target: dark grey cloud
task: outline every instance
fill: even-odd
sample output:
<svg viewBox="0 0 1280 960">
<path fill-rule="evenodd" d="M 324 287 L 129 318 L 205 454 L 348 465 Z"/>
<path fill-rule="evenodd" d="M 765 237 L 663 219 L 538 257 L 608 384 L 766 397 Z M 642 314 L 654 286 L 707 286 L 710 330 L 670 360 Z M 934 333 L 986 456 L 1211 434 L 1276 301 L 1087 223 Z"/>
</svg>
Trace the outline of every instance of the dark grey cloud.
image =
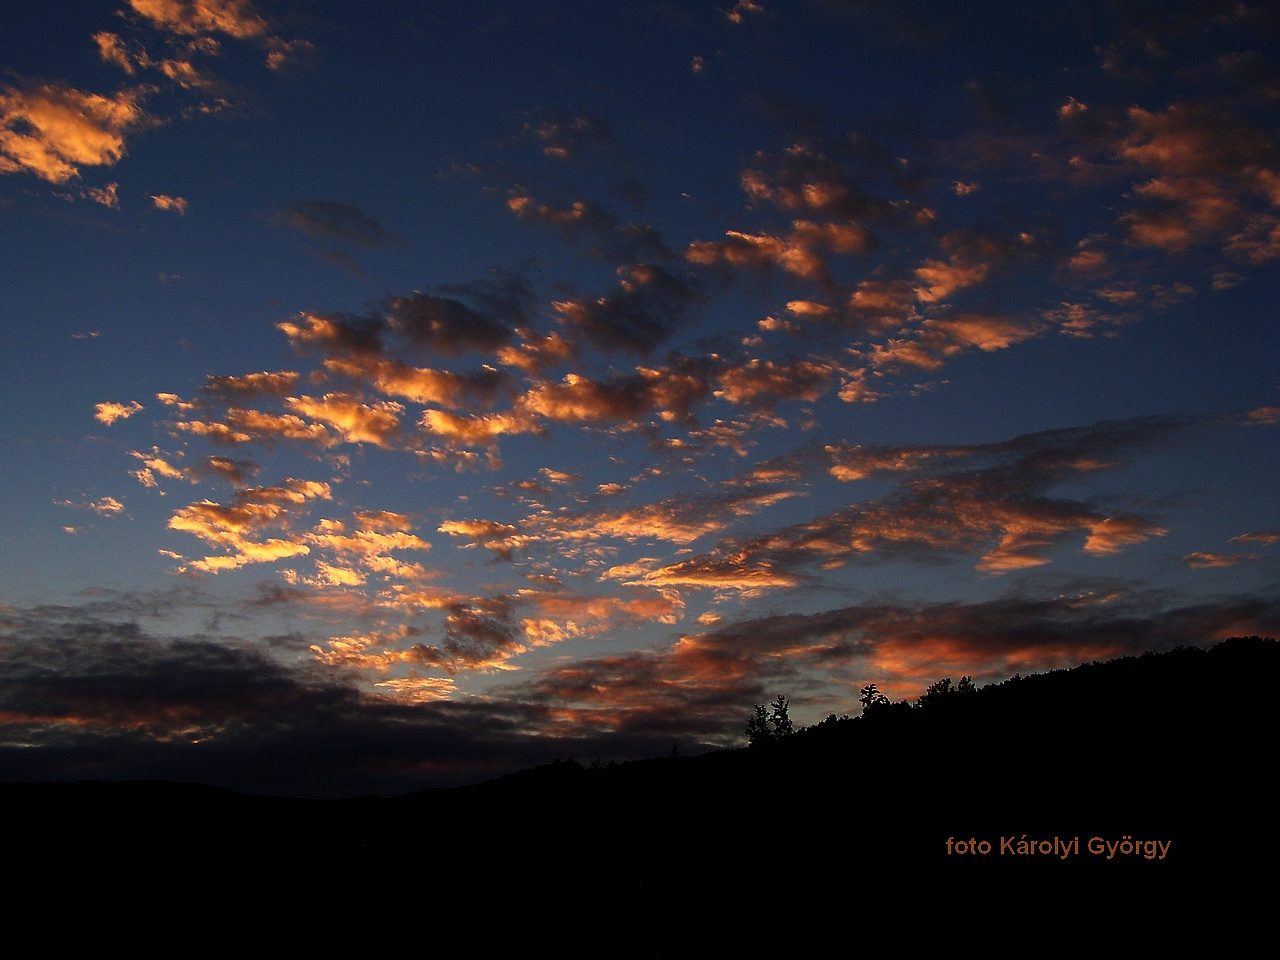
<svg viewBox="0 0 1280 960">
<path fill-rule="evenodd" d="M 425 350 L 452 357 L 469 352 L 492 353 L 511 341 L 516 327 L 527 321 L 535 301 L 526 280 L 519 274 L 496 270 L 493 275 L 470 283 L 445 286 L 437 289 L 450 296 L 416 291 L 411 294 L 392 296 L 361 316 L 343 312 L 303 314 L 297 321 L 278 325 L 296 342 L 313 345 L 326 352 L 369 358 Z"/>
<path fill-rule="evenodd" d="M 298 202 L 273 214 L 270 219 L 272 225 L 297 230 L 317 239 L 347 244 L 366 249 L 402 244 L 403 237 L 386 229 L 380 222 L 353 205 L 332 201 L 311 199 Z"/>
<path fill-rule="evenodd" d="M 158 779 L 194 781 L 253 792 L 323 796 L 400 793 L 432 786 L 471 781 L 564 755 L 564 744 L 524 737 L 538 713 L 519 704 L 405 703 L 360 693 L 342 672 L 319 673 L 310 661 L 276 659 L 273 653 L 297 655 L 296 644 L 223 642 L 208 636 L 171 637 L 152 634 L 133 621 L 105 620 L 79 608 L 47 608 L 5 612 L 0 631 L 0 777 L 7 780 L 80 779 Z"/>
<path fill-rule="evenodd" d="M 389 303 L 388 316 L 392 326 L 413 344 L 449 355 L 470 351 L 492 352 L 511 340 L 513 333 L 512 329 L 495 316 L 480 311 L 458 300 L 420 293 L 394 298 Z"/>
<path fill-rule="evenodd" d="M 694 277 L 679 275 L 655 264 L 641 264 L 620 270 L 620 280 L 615 289 L 601 298 L 586 297 L 554 303 L 557 313 L 574 331 L 605 352 L 622 351 L 646 356 L 690 322 L 703 299 L 701 285 Z"/>
</svg>

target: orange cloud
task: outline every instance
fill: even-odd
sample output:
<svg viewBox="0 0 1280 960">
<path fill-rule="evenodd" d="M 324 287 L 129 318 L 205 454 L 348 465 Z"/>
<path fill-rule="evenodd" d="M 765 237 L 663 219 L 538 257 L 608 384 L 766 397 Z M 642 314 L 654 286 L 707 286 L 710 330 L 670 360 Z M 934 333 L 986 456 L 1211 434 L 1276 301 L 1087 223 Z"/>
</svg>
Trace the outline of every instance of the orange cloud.
<svg viewBox="0 0 1280 960">
<path fill-rule="evenodd" d="M 332 446 L 339 442 L 322 424 L 311 423 L 293 414 L 277 415 L 251 409 L 229 408 L 226 413 L 226 422 L 195 420 L 181 420 L 173 423 L 171 427 L 180 431 L 206 437 L 215 442 L 235 445 L 253 442 L 272 442 L 278 440 L 290 440 L 301 441 L 323 447 Z"/>
<path fill-rule="evenodd" d="M 195 36 L 216 32 L 239 38 L 260 37 L 268 32 L 268 24 L 249 0 L 126 0 L 136 13 L 150 21 L 156 27 L 181 35 Z"/>
<path fill-rule="evenodd" d="M 544 377 L 550 368 L 576 358 L 576 347 L 557 333 L 553 332 L 544 336 L 526 328 L 519 328 L 515 331 L 522 341 L 519 345 L 501 347 L 497 354 L 498 361 L 506 366 L 516 367 L 533 376 Z"/>
<path fill-rule="evenodd" d="M 288 371 L 255 373 L 239 376 L 207 376 L 202 388 L 204 392 L 221 396 L 240 398 L 263 396 L 285 396 L 293 389 L 299 378 L 299 373 Z"/>
<path fill-rule="evenodd" d="M 1195 552 L 1183 558 L 1190 568 L 1195 569 L 1230 567 L 1247 560 L 1256 559 L 1256 555 L 1236 554 L 1231 555 L 1208 552 Z"/>
<path fill-rule="evenodd" d="M 111 402 L 99 403 L 95 405 L 95 419 L 109 426 L 118 420 L 127 419 L 145 408 L 135 400 L 126 404 Z"/>
<path fill-rule="evenodd" d="M 799 278 L 824 281 L 828 278 L 826 253 L 853 254 L 867 252 L 875 242 L 868 230 L 854 223 L 828 224 L 797 220 L 793 222 L 791 231 L 784 237 L 728 231 L 726 240 L 717 242 L 699 241 L 690 244 L 684 254 L 690 262 L 702 265 L 724 262 L 736 267 L 758 269 L 776 266 Z"/>
<path fill-rule="evenodd" d="M 544 432 L 542 427 L 531 417 L 522 411 L 465 417 L 441 410 L 429 409 L 423 412 L 420 422 L 421 427 L 429 433 L 466 446 L 491 446 L 499 436 Z"/>
<path fill-rule="evenodd" d="M 655 401 L 646 378 L 641 376 L 607 382 L 601 382 L 576 374 L 567 374 L 561 383 L 539 383 L 520 399 L 522 409 L 554 421 L 565 422 L 588 422 L 632 420 L 651 409 Z"/>
<path fill-rule="evenodd" d="M 312 313 L 299 314 L 298 322 L 284 321 L 277 324 L 278 328 L 296 344 L 314 345 L 327 350 L 337 350 L 355 354 L 380 353 L 382 348 L 381 337 L 386 328 L 385 322 L 379 318 L 327 317 Z"/>
<path fill-rule="evenodd" d="M 887 475 L 897 478 L 897 489 L 878 500 L 853 505 L 745 542 L 724 542 L 711 552 L 641 576 L 642 583 L 672 583 L 728 589 L 736 582 L 749 590 L 761 585 L 792 585 L 807 566 L 831 569 L 849 562 L 894 555 L 923 560 L 951 555 L 977 555 L 976 569 L 997 574 L 1048 563 L 1047 551 L 1073 535 L 1086 534 L 1082 549 L 1089 556 L 1106 556 L 1165 533 L 1155 522 L 1138 516 L 1107 516 L 1086 503 L 1046 497 L 1043 492 L 1064 478 L 1114 463 L 1119 451 L 1177 429 L 1173 421 L 1138 421 L 1030 435 L 1007 443 L 978 447 L 873 448 L 829 446 L 822 452 L 834 477 L 851 480 Z"/>
<path fill-rule="evenodd" d="M 310 553 L 310 548 L 297 537 L 258 539 L 257 534 L 272 528 L 287 530 L 309 501 L 331 499 L 331 488 L 324 482 L 289 479 L 278 485 L 239 490 L 227 505 L 205 500 L 175 511 L 168 523 L 168 528 L 193 534 L 206 542 L 230 551 L 229 555 L 208 557 L 187 563 L 187 568 L 214 573 L 238 568 L 247 564 L 266 562 Z"/>
<path fill-rule="evenodd" d="M 153 122 L 141 105 L 147 90 L 123 91 L 111 97 L 85 93 L 61 84 L 45 83 L 23 90 L 7 87 L 0 91 L 0 173 L 29 172 L 51 183 L 63 183 L 78 176 L 83 166 L 113 166 L 125 154 L 125 136 Z"/>
<path fill-rule="evenodd" d="M 438 527 L 439 532 L 454 536 L 468 539 L 473 542 L 463 544 L 463 548 L 479 546 L 492 551 L 501 559 L 510 560 L 516 551 L 522 551 L 533 541 L 532 537 L 520 534 L 519 529 L 513 525 L 476 519 L 476 520 L 447 521 Z"/>
<path fill-rule="evenodd" d="M 849 311 L 860 323 L 872 332 L 886 331 L 901 327 L 915 319 L 914 292 L 907 281 L 884 281 L 866 280 L 858 283 L 848 302 Z"/>
<path fill-rule="evenodd" d="M 301 414 L 323 422 L 337 430 L 348 443 L 369 442 L 381 447 L 389 447 L 400 433 L 401 425 L 398 415 L 405 411 L 400 403 L 388 402 L 365 404 L 349 394 L 330 393 L 319 399 L 306 396 L 286 398 L 286 405 Z"/>
<path fill-rule="evenodd" d="M 500 389 L 508 383 L 508 375 L 489 367 L 467 374 L 461 374 L 450 371 L 413 367 L 401 361 L 367 357 L 325 359 L 325 368 L 370 385 L 383 394 L 402 397 L 416 403 L 457 407 L 473 403 L 493 403 Z"/>
<path fill-rule="evenodd" d="M 797 360 L 781 362 L 755 359 L 745 364 L 726 368 L 719 374 L 719 388 L 714 394 L 735 404 L 758 404 L 767 406 L 777 399 L 815 401 L 828 389 L 835 370 L 828 364 Z"/>
<path fill-rule="evenodd" d="M 1269 546 L 1280 541 L 1280 531 L 1270 530 L 1262 530 L 1245 534 L 1231 538 L 1231 542 L 1250 543 L 1258 543 Z"/>
<path fill-rule="evenodd" d="M 915 276 L 919 283 L 914 292 L 916 299 L 925 303 L 934 303 L 947 299 L 956 291 L 982 282 L 990 271 L 986 263 L 971 262 L 962 257 L 953 257 L 950 261 L 929 260 L 915 270 Z"/>
<path fill-rule="evenodd" d="M 156 209 L 175 212 L 181 215 L 185 215 L 189 203 L 182 197 L 173 197 L 163 194 L 152 195 L 151 198 Z"/>
</svg>

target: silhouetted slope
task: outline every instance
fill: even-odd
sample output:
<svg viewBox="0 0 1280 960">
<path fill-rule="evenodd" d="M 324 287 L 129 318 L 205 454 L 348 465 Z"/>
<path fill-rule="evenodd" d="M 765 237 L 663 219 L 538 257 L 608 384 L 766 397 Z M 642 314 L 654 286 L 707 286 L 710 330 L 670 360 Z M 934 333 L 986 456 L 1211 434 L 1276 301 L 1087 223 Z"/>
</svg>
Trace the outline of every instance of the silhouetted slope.
<svg viewBox="0 0 1280 960">
<path fill-rule="evenodd" d="M 158 783 L 2 785 L 0 794 L 11 830 L 10 869 L 28 878 L 98 889 L 133 883 L 153 896 L 236 896 L 250 915 L 306 905 L 317 888 L 348 885 L 351 877 L 398 877 L 378 887 L 383 904 L 447 898 L 463 884 L 546 891 L 565 881 L 591 896 L 658 903 L 678 891 L 745 890 L 778 870 L 795 889 L 861 892 L 896 884 L 1004 884 L 1007 891 L 1023 884 L 1184 884 L 1252 865 L 1272 873 L 1279 853 L 1271 783 L 1280 679 L 1280 643 L 1245 637 L 1206 650 L 1184 649 L 1015 679 L 913 708 L 893 704 L 858 718 L 827 721 L 765 747 L 588 769 L 568 759 L 471 787 L 431 791 L 389 800 L 303 801 L 249 797 L 222 790 Z M 1167 843 L 1163 859 L 1089 854 L 1084 848 L 1092 837 Z M 1009 847 L 1020 840 L 1078 842 L 1075 855 L 1018 855 Z M 989 855 L 964 857 L 947 852 L 947 838 L 991 843 Z M 745 892 L 736 909 L 750 912 Z"/>
</svg>

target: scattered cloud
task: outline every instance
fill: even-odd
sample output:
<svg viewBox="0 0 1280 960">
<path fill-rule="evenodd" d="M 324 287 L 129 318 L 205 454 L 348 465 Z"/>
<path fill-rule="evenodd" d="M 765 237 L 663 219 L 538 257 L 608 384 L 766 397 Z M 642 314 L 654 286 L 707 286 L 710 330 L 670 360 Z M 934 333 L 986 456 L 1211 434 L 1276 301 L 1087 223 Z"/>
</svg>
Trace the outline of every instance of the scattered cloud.
<svg viewBox="0 0 1280 960">
<path fill-rule="evenodd" d="M 188 207 L 188 201 L 181 197 L 173 197 L 163 194 L 152 195 L 151 198 L 156 209 L 164 211 L 171 211 L 184 216 Z"/>
<path fill-rule="evenodd" d="M 143 405 L 135 401 L 131 401 L 127 403 L 109 402 L 95 404 L 95 419 L 107 425 L 111 425 L 117 421 L 128 418 L 144 409 Z"/>
<path fill-rule="evenodd" d="M 125 514 L 126 508 L 120 501 L 113 497 L 105 496 L 98 499 L 79 502 L 68 500 L 54 500 L 57 505 L 89 510 L 100 516 L 109 517 L 119 516 Z"/>
</svg>

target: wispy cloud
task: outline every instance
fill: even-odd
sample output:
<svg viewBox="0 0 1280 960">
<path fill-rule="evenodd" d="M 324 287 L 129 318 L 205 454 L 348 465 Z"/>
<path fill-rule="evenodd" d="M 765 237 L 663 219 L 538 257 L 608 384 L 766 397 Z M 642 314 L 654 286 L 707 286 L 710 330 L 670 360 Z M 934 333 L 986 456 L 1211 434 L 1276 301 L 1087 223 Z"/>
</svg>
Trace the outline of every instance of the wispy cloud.
<svg viewBox="0 0 1280 960">
<path fill-rule="evenodd" d="M 641 579 L 647 583 L 748 590 L 795 585 L 812 568 L 832 569 L 848 563 L 893 557 L 927 562 L 976 555 L 978 571 L 997 574 L 1048 564 L 1048 552 L 1073 537 L 1083 537 L 1082 552 L 1105 557 L 1165 533 L 1150 517 L 1102 512 L 1092 504 L 1044 495 L 1053 487 L 1072 476 L 1104 468 L 1186 429 L 1181 421 L 1159 418 L 1034 434 L 983 447 L 895 448 L 827 447 L 829 470 L 835 478 L 849 481 L 883 475 L 895 479 L 896 489 L 885 497 L 853 505 L 745 542 L 726 541 L 713 551 L 652 570 Z"/>
<path fill-rule="evenodd" d="M 273 214 L 270 219 L 275 225 L 296 230 L 317 239 L 350 244 L 365 249 L 370 249 L 403 243 L 402 237 L 386 229 L 380 222 L 353 205 L 333 201 L 310 199 L 293 204 Z"/>
</svg>

